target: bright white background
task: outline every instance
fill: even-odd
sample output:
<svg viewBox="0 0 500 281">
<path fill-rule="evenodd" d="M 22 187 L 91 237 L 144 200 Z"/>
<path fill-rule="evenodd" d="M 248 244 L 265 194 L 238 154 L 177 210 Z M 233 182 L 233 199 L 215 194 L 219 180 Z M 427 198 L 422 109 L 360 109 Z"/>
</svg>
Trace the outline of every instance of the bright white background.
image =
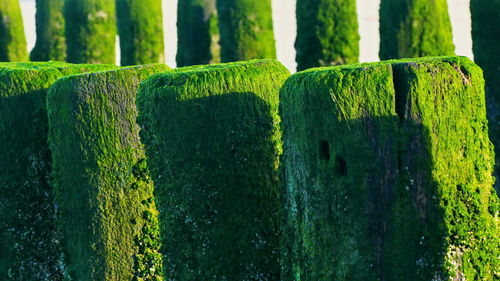
<svg viewBox="0 0 500 281">
<path fill-rule="evenodd" d="M 273 0 L 273 13 L 278 59 L 293 72 L 296 67 L 295 58 L 294 43 L 296 31 L 295 12 L 295 0 Z M 379 40 L 378 29 L 378 9 L 380 0 L 357 0 L 359 23 L 359 29 L 361 37 L 360 48 L 360 60 L 363 62 L 378 61 Z M 449 11 L 452 22 L 454 39 L 457 54 L 467 56 L 472 58 L 472 47 L 469 5 L 469 0 L 448 0 Z M 175 67 L 176 42 L 176 10 L 177 0 L 163 0 L 163 9 L 165 33 L 165 40 L 166 48 L 165 53 L 166 63 L 170 66 Z M 34 44 L 36 39 L 35 26 L 35 0 L 21 0 L 25 30 L 28 41 L 28 48 L 30 51 Z"/>
</svg>

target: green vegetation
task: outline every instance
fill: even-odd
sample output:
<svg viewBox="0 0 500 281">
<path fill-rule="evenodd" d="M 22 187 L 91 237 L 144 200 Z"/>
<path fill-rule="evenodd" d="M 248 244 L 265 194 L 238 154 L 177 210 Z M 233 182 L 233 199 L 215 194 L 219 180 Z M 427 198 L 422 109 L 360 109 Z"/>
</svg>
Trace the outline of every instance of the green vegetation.
<svg viewBox="0 0 500 281">
<path fill-rule="evenodd" d="M 281 110 L 284 150 L 282 163 L 285 186 L 282 194 L 284 211 L 282 226 L 282 280 L 494 280 L 498 278 L 500 247 L 498 228 L 500 205 L 492 186 L 493 150 L 488 135 L 482 73 L 480 69 L 465 57 L 439 57 L 314 69 L 296 74 L 290 78 L 281 90 Z"/>
<path fill-rule="evenodd" d="M 53 172 L 55 195 L 58 208 L 58 224 L 64 239 L 61 243 L 67 265 L 67 272 L 71 279 L 80 281 L 111 280 L 163 280 L 162 271 L 157 214 L 153 197 L 153 186 L 147 170 L 145 157 L 142 145 L 139 139 L 139 128 L 136 122 L 137 113 L 135 105 L 136 94 L 139 83 L 153 73 L 168 70 L 165 65 L 149 65 L 95 73 L 72 76 L 61 79 L 52 86 L 47 99 L 50 128 L 49 133 L 49 141 L 53 156 Z"/>
<path fill-rule="evenodd" d="M 252 59 L 274 59 L 276 54 L 271 5 L 271 0 L 216 0 L 220 32 L 221 58 L 222 62 L 240 61 Z"/>
<path fill-rule="evenodd" d="M 62 280 L 62 271 L 54 218 L 54 205 L 51 186 L 48 181 L 50 170 L 50 155 L 47 143 L 48 122 L 46 112 L 46 94 L 50 85 L 60 77 L 87 71 L 109 68 L 112 66 L 73 65 L 64 63 L 0 63 L 0 153 L 2 157 L 0 163 L 0 213 L 3 217 L 0 221 L 0 280 L 12 280 L 55 281 Z"/>
<path fill-rule="evenodd" d="M 163 25 L 162 14 L 162 0 L 116 0 L 116 4 L 118 25 L 118 29 L 120 37 L 121 55 L 121 65 L 135 65 L 151 63 L 164 63 L 164 57 Z"/>
<path fill-rule="evenodd" d="M 155 184 L 155 195 L 160 213 L 164 259 L 166 274 L 170 279 L 191 281 L 200 280 L 279 280 L 278 219 L 278 177 L 277 170 L 281 151 L 278 109 L 278 90 L 289 75 L 285 67 L 273 60 L 254 61 L 206 66 L 180 68 L 175 71 L 153 76 L 143 83 L 138 95 L 139 121 L 142 128 L 141 137 L 145 144 L 151 170 Z"/>
<path fill-rule="evenodd" d="M 472 30 L 474 59 L 479 66 L 484 70 L 484 75 L 486 82 L 486 97 L 488 109 L 487 114 L 489 122 L 489 131 L 490 137 L 495 147 L 496 163 L 500 163 L 500 79 L 498 79 L 500 72 L 500 56 L 498 56 L 498 45 L 500 42 L 500 29 L 496 28 L 500 23 L 500 15 L 498 11 L 500 7 L 500 0 L 495 0 L 491 1 L 471 0 L 470 4 L 472 19 Z M 494 174 L 497 179 L 495 187 L 500 195 L 500 174 L 498 164 Z"/>
<path fill-rule="evenodd" d="M 178 18 L 177 23 L 178 37 L 177 66 L 183 66 L 209 64 L 220 62 L 219 30 L 217 17 L 216 4 L 216 0 L 178 0 Z"/>
<path fill-rule="evenodd" d="M 26 41 L 23 24 L 20 5 L 18 0 L 2 0 L 0 3 L 0 61 L 14 62 L 17 61 L 24 61 L 28 60 Z"/>
<path fill-rule="evenodd" d="M 31 52 L 30 57 L 31 61 L 65 61 L 66 57 L 66 46 L 65 31 L 63 11 L 64 0 L 36 0 L 36 28 L 37 40 L 34 48 Z"/>
<path fill-rule="evenodd" d="M 297 52 L 296 56 L 296 60 L 298 64 L 298 70 L 302 70 L 313 67 L 355 63 L 359 60 L 359 43 L 360 37 L 358 31 L 358 26 L 356 6 L 356 0 L 298 0 L 296 5 L 297 27 L 297 35 L 295 46 Z"/>
<path fill-rule="evenodd" d="M 93 63 L 97 64 L 101 63 L 114 64 L 116 60 L 115 55 L 116 28 L 115 1 L 105 0 L 65 0 L 64 5 L 64 15 L 66 23 L 67 61 L 74 63 Z"/>
<path fill-rule="evenodd" d="M 379 54 L 381 59 L 409 58 L 416 57 L 444 55 L 454 55 L 451 24 L 448 13 L 448 8 L 446 0 L 381 0 L 380 11 L 380 50 Z"/>
</svg>

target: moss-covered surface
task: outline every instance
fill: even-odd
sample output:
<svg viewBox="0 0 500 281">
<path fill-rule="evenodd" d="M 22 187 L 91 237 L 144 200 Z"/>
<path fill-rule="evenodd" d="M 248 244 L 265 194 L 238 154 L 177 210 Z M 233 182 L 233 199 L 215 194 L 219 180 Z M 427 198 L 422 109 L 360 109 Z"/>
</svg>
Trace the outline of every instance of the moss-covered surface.
<svg viewBox="0 0 500 281">
<path fill-rule="evenodd" d="M 93 63 L 97 64 L 102 63 L 111 64 L 115 64 L 116 60 L 115 56 L 116 29 L 115 1 L 109 0 L 64 0 L 64 6 L 65 30 L 67 46 L 67 61 L 73 63 Z"/>
<path fill-rule="evenodd" d="M 65 20 L 64 22 L 63 10 L 64 0 L 36 0 L 36 44 L 30 54 L 31 61 L 65 61 L 66 57 Z"/>
<path fill-rule="evenodd" d="M 2 0 L 0 3 L 0 62 L 9 62 L 24 61 L 28 60 L 26 41 L 19 0 Z"/>
<path fill-rule="evenodd" d="M 297 35 L 295 43 L 297 65 L 298 70 L 302 70 L 313 67 L 356 63 L 359 59 L 359 43 L 360 37 L 358 31 L 358 24 L 356 6 L 356 0 L 298 0 L 296 4 L 297 28 Z"/>
<path fill-rule="evenodd" d="M 61 280 L 64 268 L 61 263 L 61 257 L 58 247 L 58 238 L 55 232 L 54 213 L 54 206 L 51 187 L 49 183 L 50 163 L 50 155 L 47 143 L 47 134 L 48 126 L 46 112 L 46 94 L 50 85 L 59 78 L 68 75 L 112 67 L 110 66 L 74 65 L 62 63 L 0 63 L 0 144 L 0 213 L 3 217 L 0 221 L 0 280 L 55 280 Z"/>
<path fill-rule="evenodd" d="M 152 63 L 164 63 L 164 39 L 162 13 L 162 0 L 115 0 L 117 13 L 118 29 L 120 37 L 121 54 L 121 65 L 136 65 Z"/>
<path fill-rule="evenodd" d="M 408 58 L 430 56 L 453 55 L 455 48 L 452 39 L 452 29 L 446 0 L 381 0 L 380 11 L 380 48 L 379 55 L 382 60 L 401 58 Z"/>
<path fill-rule="evenodd" d="M 490 137 L 495 147 L 496 163 L 500 163 L 500 79 L 498 79 L 500 72 L 500 56 L 498 56 L 498 44 L 500 44 L 500 29 L 496 28 L 500 23 L 500 13 L 498 13 L 500 6 L 500 0 L 485 1 L 479 0 L 470 0 L 470 7 L 472 18 L 472 31 L 474 58 L 475 62 L 483 69 L 486 83 L 487 116 L 489 121 L 489 131 Z M 495 186 L 498 194 L 500 194 L 500 174 L 499 170 L 500 164 L 495 170 L 495 176 L 497 179 Z"/>
<path fill-rule="evenodd" d="M 276 58 L 276 51 L 273 27 L 271 0 L 216 0 L 220 33 L 221 57 L 222 62 L 240 61 L 254 59 L 272 59 Z"/>
<path fill-rule="evenodd" d="M 283 196 L 282 255 L 283 280 L 498 280 L 500 245 L 498 233 L 499 200 L 492 187 L 493 149 L 488 137 L 482 71 L 465 57 L 439 57 L 313 69 L 293 75 L 285 84 L 281 92 L 281 109 L 284 149 L 282 164 L 284 180 Z"/>
<path fill-rule="evenodd" d="M 178 49 L 176 58 L 177 66 L 187 66 L 194 65 L 211 64 L 220 62 L 220 48 L 219 41 L 220 37 L 218 23 L 216 7 L 216 0 L 179 0 L 177 13 Z"/>
<path fill-rule="evenodd" d="M 166 274 L 170 280 L 214 280 L 279 280 L 278 221 L 278 162 L 281 152 L 278 110 L 278 90 L 290 73 L 279 62 L 272 60 L 255 61 L 178 69 L 172 72 L 154 76 L 144 82 L 138 95 L 139 123 L 142 127 L 141 136 L 145 144 L 151 170 L 155 184 L 155 195 L 160 213 L 160 218 Z"/>
<path fill-rule="evenodd" d="M 167 70 L 165 65 L 148 65 L 101 72 L 71 76 L 58 80 L 51 88 L 47 97 L 48 115 L 50 125 L 49 142 L 53 157 L 53 182 L 57 207 L 58 225 L 63 237 L 61 243 L 69 276 L 72 280 L 89 281 L 101 280 L 105 281 L 134 280 L 163 280 L 162 272 L 157 214 L 153 197 L 153 186 L 147 170 L 143 147 L 139 139 L 139 128 L 136 122 L 137 113 L 135 105 L 136 94 L 139 83 L 151 74 Z"/>
</svg>

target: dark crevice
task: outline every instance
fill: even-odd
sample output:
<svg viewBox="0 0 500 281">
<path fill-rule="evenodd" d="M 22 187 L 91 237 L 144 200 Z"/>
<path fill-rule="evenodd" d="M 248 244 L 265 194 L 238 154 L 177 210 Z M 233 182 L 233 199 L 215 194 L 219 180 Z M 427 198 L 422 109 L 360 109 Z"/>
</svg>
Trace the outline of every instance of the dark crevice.
<svg viewBox="0 0 500 281">
<path fill-rule="evenodd" d="M 337 176 L 342 177 L 347 176 L 347 164 L 345 160 L 342 156 L 338 155 L 337 154 L 335 161 L 335 171 L 337 175 Z"/>
<path fill-rule="evenodd" d="M 399 117 L 400 121 L 403 121 L 406 117 L 408 100 L 409 98 L 410 86 L 408 77 L 408 73 L 406 70 L 404 65 L 392 65 L 393 75 L 393 81 L 395 93 L 395 106 L 396 112 Z"/>
<path fill-rule="evenodd" d="M 320 159 L 327 162 L 331 159 L 329 143 L 326 141 L 321 141 L 319 147 L 319 151 Z"/>
</svg>

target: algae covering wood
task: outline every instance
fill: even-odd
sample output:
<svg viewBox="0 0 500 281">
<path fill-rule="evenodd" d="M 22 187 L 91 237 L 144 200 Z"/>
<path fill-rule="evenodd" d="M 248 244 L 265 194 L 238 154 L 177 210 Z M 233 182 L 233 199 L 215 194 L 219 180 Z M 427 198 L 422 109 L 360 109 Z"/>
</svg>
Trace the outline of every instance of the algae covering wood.
<svg viewBox="0 0 500 281">
<path fill-rule="evenodd" d="M 499 199 L 492 188 L 493 149 L 488 137 L 482 74 L 480 68 L 465 57 L 439 57 L 313 69 L 293 75 L 282 88 L 280 109 L 282 120 L 284 151 L 281 163 L 284 171 L 282 238 L 282 280 L 456 280 L 495 280 L 498 276 L 500 245 L 498 234 Z"/>
<path fill-rule="evenodd" d="M 453 55 L 455 50 L 452 38 L 452 29 L 446 0 L 381 0 L 380 9 L 380 48 L 379 55 L 382 60 L 402 58 L 406 58 L 432 56 Z"/>
<path fill-rule="evenodd" d="M 220 63 L 220 48 L 219 41 L 220 37 L 218 23 L 216 5 L 216 0 L 178 0 L 178 14 L 177 26 L 178 34 L 178 49 L 176 59 L 178 66 L 184 66 Z"/>
<path fill-rule="evenodd" d="M 271 0 L 216 0 L 220 33 L 221 57 L 222 62 L 227 62 L 248 60 L 255 59 L 272 59 L 276 58 L 276 53 L 271 4 Z"/>
<path fill-rule="evenodd" d="M 281 149 L 278 110 L 278 90 L 290 73 L 279 62 L 272 60 L 259 60 L 245 62 L 197 67 L 180 68 L 172 72 L 153 76 L 142 84 L 138 97 L 139 119 L 142 128 L 141 137 L 145 144 L 155 186 L 155 195 L 160 213 L 160 223 L 163 245 L 164 263 L 169 280 L 280 280 L 278 237 L 278 176 L 277 171 Z"/>
<path fill-rule="evenodd" d="M 161 261 L 157 213 L 153 196 L 153 187 L 146 165 L 145 155 L 139 137 L 139 127 L 136 122 L 137 113 L 135 105 L 136 94 L 139 83 L 150 75 L 167 70 L 166 65 L 148 65 L 109 71 L 67 77 L 58 81 L 52 86 L 47 99 L 50 128 L 49 133 L 49 141 L 53 157 L 53 178 L 58 216 L 58 225 L 63 237 L 61 244 L 65 258 L 67 273 L 72 280 L 90 281 L 101 280 L 105 281 L 138 280 L 163 280 Z"/>
<path fill-rule="evenodd" d="M 26 41 L 20 5 L 18 0 L 2 0 L 0 3 L 0 62 L 15 62 L 28 60 Z"/>
<path fill-rule="evenodd" d="M 113 67 L 108 65 L 77 65 L 50 62 L 52 63 L 0 63 L 0 144 L 0 153 L 2 157 L 0 163 L 0 213 L 2 217 L 0 221 L 0 280 L 34 280 L 39 281 L 52 280 L 57 281 L 63 279 L 64 267 L 59 249 L 59 238 L 56 234 L 55 215 L 52 187 L 48 181 L 51 168 L 50 154 L 47 142 L 48 122 L 46 112 L 46 96 L 49 86 L 63 76 Z"/>
<path fill-rule="evenodd" d="M 162 0 L 116 0 L 116 4 L 119 36 L 120 36 L 121 58 L 121 65 L 135 65 L 151 63 L 164 63 L 164 52 L 162 8 Z"/>
<path fill-rule="evenodd" d="M 359 44 L 360 36 L 358 30 L 358 24 L 356 6 L 356 0 L 298 0 L 296 4 L 297 28 L 297 35 L 295 43 L 296 55 L 296 60 L 298 64 L 298 70 L 302 70 L 313 67 L 356 63 L 359 59 Z"/>
<path fill-rule="evenodd" d="M 64 5 L 64 17 L 66 22 L 65 27 L 66 40 L 67 44 L 67 61 L 73 63 L 92 63 L 97 64 L 101 63 L 114 64 L 116 60 L 115 55 L 115 44 L 117 32 L 115 10 L 115 1 L 111 0 L 65 0 Z"/>
<path fill-rule="evenodd" d="M 66 57 L 65 21 L 64 19 L 63 10 L 64 0 L 36 0 L 36 44 L 30 54 L 31 61 L 65 61 Z"/>
<path fill-rule="evenodd" d="M 500 57 L 498 54 L 498 47 L 500 43 L 500 29 L 496 27 L 500 25 L 500 0 L 487 1 L 479 0 L 471 0 L 470 5 L 472 20 L 472 30 L 474 59 L 479 66 L 484 70 L 484 75 L 486 82 L 487 115 L 489 122 L 489 129 L 490 137 L 495 147 L 496 163 L 500 163 L 500 80 L 497 78 L 500 74 Z M 495 176 L 497 179 L 495 186 L 499 195 L 500 193 L 500 175 L 497 164 L 495 171 Z"/>
</svg>

